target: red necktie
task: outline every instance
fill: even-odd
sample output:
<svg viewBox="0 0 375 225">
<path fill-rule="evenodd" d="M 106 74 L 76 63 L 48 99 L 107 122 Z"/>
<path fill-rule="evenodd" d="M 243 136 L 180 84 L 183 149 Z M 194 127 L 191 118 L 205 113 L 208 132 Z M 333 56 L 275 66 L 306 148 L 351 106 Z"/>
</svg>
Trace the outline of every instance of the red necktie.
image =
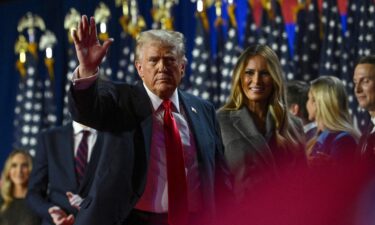
<svg viewBox="0 0 375 225">
<path fill-rule="evenodd" d="M 80 143 L 78 146 L 77 153 L 75 159 L 75 169 L 77 177 L 77 181 L 79 185 L 80 184 L 84 175 L 86 167 L 87 167 L 88 149 L 88 144 L 87 140 L 88 136 L 90 133 L 90 131 L 84 130 L 82 132 L 82 138 Z"/>
<path fill-rule="evenodd" d="M 178 129 L 176 122 L 173 116 L 171 108 L 172 104 L 170 100 L 164 100 L 163 105 L 165 110 L 164 117 L 164 129 L 165 139 L 166 155 L 167 169 L 168 191 L 168 220 L 170 225 L 182 225 L 187 224 L 188 218 L 187 184 L 186 179 L 184 160 L 181 138 Z"/>
</svg>

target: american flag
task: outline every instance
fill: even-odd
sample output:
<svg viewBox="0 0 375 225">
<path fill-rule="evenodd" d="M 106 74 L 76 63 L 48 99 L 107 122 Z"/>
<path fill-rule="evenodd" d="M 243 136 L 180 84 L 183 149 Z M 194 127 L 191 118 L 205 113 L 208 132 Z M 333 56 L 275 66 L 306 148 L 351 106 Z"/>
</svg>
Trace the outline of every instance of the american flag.
<svg viewBox="0 0 375 225">
<path fill-rule="evenodd" d="M 323 3 L 322 21 L 323 29 L 323 39 L 320 58 L 320 62 L 319 75 L 332 75 L 340 78 L 340 62 L 342 51 L 343 40 L 342 35 L 342 28 L 341 21 L 336 0 L 324 0 Z"/>
<path fill-rule="evenodd" d="M 14 126 L 15 137 L 14 142 L 14 147 L 30 151 L 31 155 L 35 156 L 35 147 L 37 143 L 37 135 L 42 127 L 43 94 L 43 83 L 38 72 L 38 59 L 37 44 L 32 41 L 29 45 L 25 63 L 26 75 L 25 77 L 20 77 L 16 98 Z"/>
<path fill-rule="evenodd" d="M 260 43 L 269 45 L 276 53 L 278 56 L 284 73 L 288 79 L 294 79 L 294 69 L 293 62 L 290 58 L 290 53 L 288 43 L 288 37 L 286 32 L 280 4 L 278 0 L 273 0 L 271 10 L 263 8 L 262 21 L 262 27 L 260 36 Z"/>
<path fill-rule="evenodd" d="M 64 27 L 67 33 L 68 40 L 66 52 L 67 56 L 67 71 L 65 76 L 65 80 L 64 91 L 62 121 L 63 125 L 70 123 L 72 120 L 69 110 L 68 105 L 68 94 L 72 79 L 74 70 L 77 68 L 78 64 L 78 60 L 76 56 L 74 44 L 70 34 L 71 29 L 74 28 L 78 27 L 78 25 L 81 19 L 81 15 L 76 9 L 72 8 L 70 8 L 64 19 Z"/>
<path fill-rule="evenodd" d="M 238 38 L 237 23 L 235 19 L 234 10 L 235 4 L 230 4 L 232 5 L 228 5 L 228 11 L 229 17 L 228 30 L 227 34 L 228 34 L 227 40 L 225 41 L 224 48 L 222 54 L 222 61 L 220 67 L 220 72 L 221 76 L 220 81 L 220 105 L 224 105 L 227 101 L 227 99 L 230 93 L 231 89 L 232 72 L 237 60 L 237 58 L 240 54 L 242 49 L 240 48 Z"/>
<path fill-rule="evenodd" d="M 42 127 L 45 128 L 49 128 L 53 127 L 57 125 L 57 114 L 56 103 L 54 93 L 54 86 L 55 86 L 53 73 L 52 75 L 48 73 L 45 77 L 44 82 L 43 103 L 43 114 L 42 119 L 43 117 L 43 123 Z"/>
<path fill-rule="evenodd" d="M 119 62 L 119 70 L 117 71 L 116 78 L 119 81 L 124 81 L 127 83 L 131 84 L 135 83 L 140 79 L 136 72 L 134 64 L 135 39 L 128 33 L 124 30 L 122 30 L 120 37 L 121 44 L 120 44 L 122 51 L 121 49 L 121 54 Z"/>
<path fill-rule="evenodd" d="M 319 66 L 319 62 L 321 43 L 321 39 L 319 34 L 320 30 L 320 20 L 317 0 L 312 0 L 306 3 L 298 12 L 297 16 L 296 33 L 295 46 L 295 50 L 293 59 L 295 67 L 295 75 L 294 79 L 307 81 L 307 82 L 312 80 L 318 77 Z"/>
<path fill-rule="evenodd" d="M 374 2 L 370 0 L 352 0 L 349 1 L 347 17 L 347 27 L 344 38 L 345 42 L 344 49 L 341 60 L 341 78 L 345 81 L 349 96 L 349 100 L 351 111 L 356 120 L 358 127 L 362 130 L 366 128 L 369 117 L 367 112 L 358 106 L 354 96 L 354 86 L 352 80 L 354 71 L 355 63 L 359 58 L 366 55 L 375 54 L 375 45 L 373 40 L 375 32 L 374 24 L 375 20 L 374 6 Z"/>
<path fill-rule="evenodd" d="M 53 127 L 57 125 L 57 116 L 56 103 L 54 95 L 54 89 L 55 85 L 54 80 L 54 68 L 53 47 L 56 45 L 57 41 L 55 34 L 52 32 L 47 30 L 40 38 L 39 47 L 40 50 L 44 50 L 45 54 L 44 63 L 46 67 L 46 73 L 43 80 L 44 87 L 43 88 L 43 110 L 42 115 L 43 121 L 42 128 L 49 128 Z"/>
<path fill-rule="evenodd" d="M 72 40 L 69 40 L 69 45 L 67 49 L 67 56 L 68 62 L 67 69 L 67 73 L 65 77 L 66 78 L 65 83 L 64 101 L 63 110 L 63 123 L 64 125 L 70 123 L 72 120 L 69 110 L 68 105 L 68 94 L 71 83 L 71 81 L 73 77 L 73 73 L 75 69 L 76 69 L 78 65 L 78 61 L 76 57 L 75 50 Z"/>
<path fill-rule="evenodd" d="M 223 18 L 219 15 L 216 19 L 215 23 L 216 35 L 216 53 L 213 57 L 213 61 L 210 68 L 211 76 L 211 88 L 210 86 L 211 101 L 214 105 L 217 108 L 221 106 L 220 93 L 221 95 L 221 87 L 220 87 L 222 79 L 223 79 L 222 74 L 223 76 L 222 71 L 224 64 L 225 41 L 225 38 L 224 33 L 225 35 L 224 26 L 225 22 Z"/>
<path fill-rule="evenodd" d="M 191 68 L 191 74 L 189 78 L 190 82 L 190 86 L 187 91 L 206 100 L 211 100 L 212 95 L 210 91 L 212 87 L 211 67 L 210 48 L 210 42 L 208 30 L 208 22 L 205 11 L 201 12 L 198 12 L 196 16 L 196 32 L 194 42 L 194 47 L 192 51 L 192 63 L 190 64 Z"/>
<path fill-rule="evenodd" d="M 245 33 L 244 48 L 254 45 L 257 43 L 258 37 L 259 36 L 257 27 L 255 22 L 254 19 L 252 4 L 249 2 L 247 13 L 247 17 Z"/>
</svg>

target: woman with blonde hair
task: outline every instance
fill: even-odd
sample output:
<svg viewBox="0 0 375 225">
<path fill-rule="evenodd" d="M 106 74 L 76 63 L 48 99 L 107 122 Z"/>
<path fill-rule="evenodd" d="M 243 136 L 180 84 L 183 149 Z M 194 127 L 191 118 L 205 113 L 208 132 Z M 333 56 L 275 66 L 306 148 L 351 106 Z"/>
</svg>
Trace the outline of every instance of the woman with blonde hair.
<svg viewBox="0 0 375 225">
<path fill-rule="evenodd" d="M 5 163 L 1 176 L 1 187 L 0 210 L 0 225 L 35 225 L 40 224 L 40 220 L 29 208 L 26 202 L 25 198 L 27 193 L 29 177 L 32 169 L 32 159 L 30 155 L 26 152 L 22 150 L 13 150 L 9 155 Z"/>
<path fill-rule="evenodd" d="M 307 143 L 307 156 L 309 163 L 315 165 L 325 163 L 328 161 L 338 161 L 344 159 L 350 159 L 354 160 L 355 152 L 360 134 L 354 127 L 349 111 L 348 97 L 343 83 L 338 78 L 331 76 L 322 76 L 312 81 L 308 95 L 308 100 L 306 104 L 310 120 L 315 120 L 317 124 L 318 135 Z"/>
<path fill-rule="evenodd" d="M 218 111 L 218 117 L 221 129 L 223 141 L 225 149 L 225 155 L 230 169 L 235 178 L 234 187 L 236 197 L 240 200 L 247 190 L 261 179 L 267 177 L 264 173 L 270 174 L 272 178 L 277 174 L 282 165 L 290 166 L 296 164 L 297 159 L 301 158 L 304 162 L 304 139 L 302 123 L 291 115 L 287 109 L 285 88 L 285 82 L 281 66 L 278 57 L 272 49 L 265 45 L 256 45 L 246 49 L 239 58 L 235 66 L 232 76 L 232 87 L 228 102 Z"/>
</svg>

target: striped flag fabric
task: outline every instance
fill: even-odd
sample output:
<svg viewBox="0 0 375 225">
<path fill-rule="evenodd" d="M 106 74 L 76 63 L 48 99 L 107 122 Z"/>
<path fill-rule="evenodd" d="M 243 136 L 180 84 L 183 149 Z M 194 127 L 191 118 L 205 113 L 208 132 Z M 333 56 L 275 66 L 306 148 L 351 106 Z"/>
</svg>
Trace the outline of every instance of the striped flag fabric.
<svg viewBox="0 0 375 225">
<path fill-rule="evenodd" d="M 278 56 L 284 73 L 288 80 L 294 79 L 294 66 L 291 57 L 288 42 L 288 37 L 285 28 L 284 20 L 282 14 L 281 8 L 279 0 L 272 0 L 271 8 L 267 8 L 264 4 L 263 6 L 262 21 L 260 32 L 259 44 L 266 44 L 272 48 Z"/>
<path fill-rule="evenodd" d="M 237 24 L 234 11 L 235 9 L 235 5 L 231 3 L 228 7 L 229 20 L 228 25 L 227 38 L 225 42 L 224 47 L 222 50 L 221 63 L 219 73 L 221 74 L 220 81 L 220 92 L 219 105 L 221 106 L 226 103 L 230 93 L 231 89 L 232 72 L 237 61 L 237 57 L 241 54 L 242 49 L 239 45 L 239 40 L 237 28 Z"/>
<path fill-rule="evenodd" d="M 244 43 L 244 48 L 251 46 L 256 44 L 259 37 L 259 34 L 257 26 L 254 19 L 253 7 L 254 6 L 250 3 L 254 1 L 249 1 L 247 13 L 246 25 Z"/>
</svg>

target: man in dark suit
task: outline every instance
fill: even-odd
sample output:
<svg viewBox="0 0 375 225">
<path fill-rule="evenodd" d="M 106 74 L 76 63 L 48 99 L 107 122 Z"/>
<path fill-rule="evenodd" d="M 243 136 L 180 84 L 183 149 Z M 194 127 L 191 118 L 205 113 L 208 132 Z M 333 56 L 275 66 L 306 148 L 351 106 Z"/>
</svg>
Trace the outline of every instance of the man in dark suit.
<svg viewBox="0 0 375 225">
<path fill-rule="evenodd" d="M 353 80 L 355 86 L 354 90 L 359 106 L 368 111 L 371 117 L 371 120 L 367 129 L 363 134 L 360 140 L 359 147 L 360 154 L 362 159 L 368 159 L 374 162 L 375 160 L 375 131 L 374 127 L 375 121 L 375 55 L 371 55 L 362 57 L 358 62 L 355 68 Z"/>
<path fill-rule="evenodd" d="M 178 32 L 162 30 L 152 30 L 140 33 L 137 42 L 135 60 L 136 69 L 143 82 L 137 85 L 117 84 L 100 79 L 97 73 L 99 65 L 113 40 L 109 39 L 102 44 L 98 43 L 94 18 L 83 16 L 77 31 L 72 34 L 80 64 L 75 72 L 70 93 L 70 105 L 73 118 L 96 129 L 109 131 L 115 134 L 119 132 L 131 132 L 133 136 L 133 146 L 115 146 L 109 151 L 122 153 L 117 156 L 106 151 L 98 168 L 98 175 L 88 196 L 80 206 L 80 211 L 76 219 L 76 224 L 104 225 L 119 224 L 136 225 L 140 224 L 159 225 L 206 224 L 206 220 L 214 216 L 216 196 L 228 182 L 226 178 L 227 171 L 223 156 L 223 147 L 214 107 L 209 103 L 189 94 L 182 92 L 177 88 L 184 74 L 186 61 L 183 35 Z M 205 221 L 199 222 L 198 217 L 203 217 Z"/>
<path fill-rule="evenodd" d="M 42 219 L 42 225 L 57 224 L 65 224 L 73 221 L 73 215 L 77 214 L 77 209 L 71 206 L 66 193 L 71 191 L 71 195 L 78 195 L 84 197 L 86 196 L 90 188 L 103 144 L 103 134 L 91 128 L 82 125 L 74 121 L 67 125 L 60 127 L 50 129 L 43 132 L 39 136 L 33 170 L 30 178 L 27 199 L 30 206 Z M 76 171 L 76 160 L 81 144 L 86 145 L 87 159 L 88 163 L 84 170 L 83 178 L 79 178 Z"/>
</svg>

